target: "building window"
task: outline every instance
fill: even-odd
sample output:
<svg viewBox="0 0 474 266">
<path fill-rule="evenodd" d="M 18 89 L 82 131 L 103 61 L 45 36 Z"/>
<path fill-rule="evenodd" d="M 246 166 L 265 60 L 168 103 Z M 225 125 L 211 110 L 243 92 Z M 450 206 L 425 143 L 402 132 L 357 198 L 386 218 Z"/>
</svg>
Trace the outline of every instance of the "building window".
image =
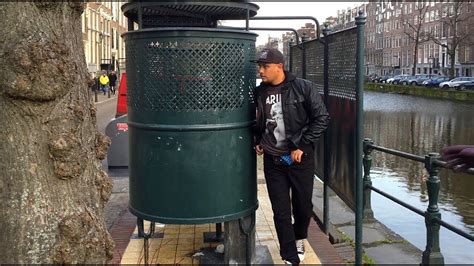
<svg viewBox="0 0 474 266">
<path fill-rule="evenodd" d="M 442 11 L 442 17 L 445 18 L 447 16 L 448 8 L 447 6 L 443 6 Z"/>
<path fill-rule="evenodd" d="M 115 38 L 116 40 L 116 30 L 114 27 L 112 30 L 112 37 L 111 48 L 114 49 L 116 48 L 115 43 L 116 43 Z"/>
<path fill-rule="evenodd" d="M 85 33 L 86 31 L 86 22 L 85 15 L 84 13 L 81 17 L 81 23 L 82 33 Z"/>
<path fill-rule="evenodd" d="M 118 17 L 118 12 L 117 12 L 119 7 L 118 6 L 118 2 L 112 1 L 112 8 L 111 6 L 112 12 L 112 19 L 115 21 L 117 21 Z"/>
</svg>

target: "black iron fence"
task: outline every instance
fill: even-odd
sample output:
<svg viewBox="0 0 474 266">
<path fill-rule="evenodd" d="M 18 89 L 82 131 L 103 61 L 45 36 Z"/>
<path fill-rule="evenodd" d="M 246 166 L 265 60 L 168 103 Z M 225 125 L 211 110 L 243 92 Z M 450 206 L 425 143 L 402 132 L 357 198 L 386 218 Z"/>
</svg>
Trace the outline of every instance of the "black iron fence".
<svg viewBox="0 0 474 266">
<path fill-rule="evenodd" d="M 323 31 L 324 37 L 308 41 L 303 40 L 301 44 L 290 46 L 289 53 L 289 70 L 300 77 L 313 81 L 315 87 L 324 98 L 324 102 L 331 118 L 331 122 L 323 137 L 316 145 L 315 149 L 316 175 L 323 179 L 323 229 L 326 233 L 329 222 L 329 205 L 328 188 L 330 187 L 356 213 L 355 256 L 356 265 L 362 263 L 362 169 L 363 81 L 364 35 L 365 17 L 362 12 L 358 13 L 356 27 L 329 34 L 327 27 Z"/>
</svg>

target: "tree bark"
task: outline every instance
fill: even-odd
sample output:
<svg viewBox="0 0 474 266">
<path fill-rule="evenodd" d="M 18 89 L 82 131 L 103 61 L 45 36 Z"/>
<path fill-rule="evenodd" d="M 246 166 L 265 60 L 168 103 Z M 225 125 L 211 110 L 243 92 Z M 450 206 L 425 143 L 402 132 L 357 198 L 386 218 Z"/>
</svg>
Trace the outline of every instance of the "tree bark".
<svg viewBox="0 0 474 266">
<path fill-rule="evenodd" d="M 455 77 L 455 56 L 456 50 L 452 51 L 454 52 L 448 52 L 448 53 L 450 60 L 449 77 L 450 79 L 454 79 Z"/>
<path fill-rule="evenodd" d="M 413 65 L 412 72 L 413 77 L 416 73 L 416 71 L 418 52 L 418 42 L 415 42 L 414 51 Z"/>
<path fill-rule="evenodd" d="M 82 2 L 21 2 L 0 2 L 0 117 L 0 196 L 0 263 L 104 263 L 112 257 L 114 245 L 106 228 L 104 220 L 104 207 L 111 193 L 112 184 L 106 173 L 101 170 L 101 161 L 105 156 L 110 140 L 96 130 L 96 113 L 86 82 L 88 78 L 83 47 L 80 15 L 84 7 Z"/>
</svg>

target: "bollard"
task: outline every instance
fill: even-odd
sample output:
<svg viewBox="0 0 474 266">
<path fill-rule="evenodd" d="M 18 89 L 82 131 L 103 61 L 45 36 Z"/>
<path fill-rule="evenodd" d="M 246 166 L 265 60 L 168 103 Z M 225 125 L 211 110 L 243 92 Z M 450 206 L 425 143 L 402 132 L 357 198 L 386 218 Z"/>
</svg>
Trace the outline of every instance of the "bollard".
<svg viewBox="0 0 474 266">
<path fill-rule="evenodd" d="M 96 81 L 97 81 L 96 87 L 94 91 L 95 95 L 95 102 L 98 102 L 98 90 L 100 89 L 100 85 L 98 77 Z"/>
<path fill-rule="evenodd" d="M 427 210 L 425 213 L 425 220 L 427 235 L 426 248 L 422 255 L 422 264 L 444 264 L 444 258 L 440 251 L 439 242 L 439 235 L 440 225 L 436 221 L 436 219 L 441 219 L 441 215 L 438 206 L 438 198 L 440 186 L 440 180 L 438 174 L 441 168 L 435 164 L 435 161 L 440 159 L 440 155 L 437 153 L 430 153 L 425 156 L 425 167 L 429 174 L 429 178 L 426 182 L 428 191 L 429 203 Z"/>
<path fill-rule="evenodd" d="M 363 201 L 363 217 L 366 221 L 374 221 L 374 216 L 373 212 L 371 208 L 371 191 L 370 186 L 372 186 L 370 175 L 370 171 L 372 164 L 372 158 L 371 154 L 374 148 L 368 146 L 375 144 L 371 139 L 365 138 L 363 142 L 363 150 L 364 154 L 363 161 L 364 172 L 363 181 L 364 196 Z"/>
</svg>

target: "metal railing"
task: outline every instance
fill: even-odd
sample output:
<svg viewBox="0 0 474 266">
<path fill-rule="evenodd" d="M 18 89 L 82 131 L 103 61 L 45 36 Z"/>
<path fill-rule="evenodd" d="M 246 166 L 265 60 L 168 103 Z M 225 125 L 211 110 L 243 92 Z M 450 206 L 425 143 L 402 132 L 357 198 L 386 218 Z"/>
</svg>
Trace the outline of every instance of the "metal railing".
<svg viewBox="0 0 474 266">
<path fill-rule="evenodd" d="M 444 258 L 440 250 L 439 243 L 439 231 L 441 226 L 469 240 L 474 241 L 474 236 L 446 222 L 441 219 L 441 214 L 438 207 L 438 198 L 440 187 L 440 180 L 438 175 L 441 168 L 446 168 L 446 162 L 440 160 L 441 156 L 437 153 L 430 153 L 424 156 L 420 156 L 396 150 L 375 145 L 371 139 L 366 138 L 363 142 L 363 150 L 364 154 L 363 161 L 364 172 L 363 179 L 364 189 L 363 198 L 363 217 L 367 220 L 373 220 L 374 218 L 371 208 L 371 190 L 424 217 L 427 231 L 426 240 L 426 248 L 423 252 L 422 257 L 422 264 L 444 264 Z M 372 186 L 370 175 L 370 169 L 372 165 L 372 153 L 373 149 L 379 151 L 397 156 L 422 163 L 424 163 L 426 169 L 430 177 L 426 180 L 429 203 L 426 211 L 421 210 L 386 193 Z M 474 175 L 474 169 L 468 169 L 466 173 Z"/>
</svg>

